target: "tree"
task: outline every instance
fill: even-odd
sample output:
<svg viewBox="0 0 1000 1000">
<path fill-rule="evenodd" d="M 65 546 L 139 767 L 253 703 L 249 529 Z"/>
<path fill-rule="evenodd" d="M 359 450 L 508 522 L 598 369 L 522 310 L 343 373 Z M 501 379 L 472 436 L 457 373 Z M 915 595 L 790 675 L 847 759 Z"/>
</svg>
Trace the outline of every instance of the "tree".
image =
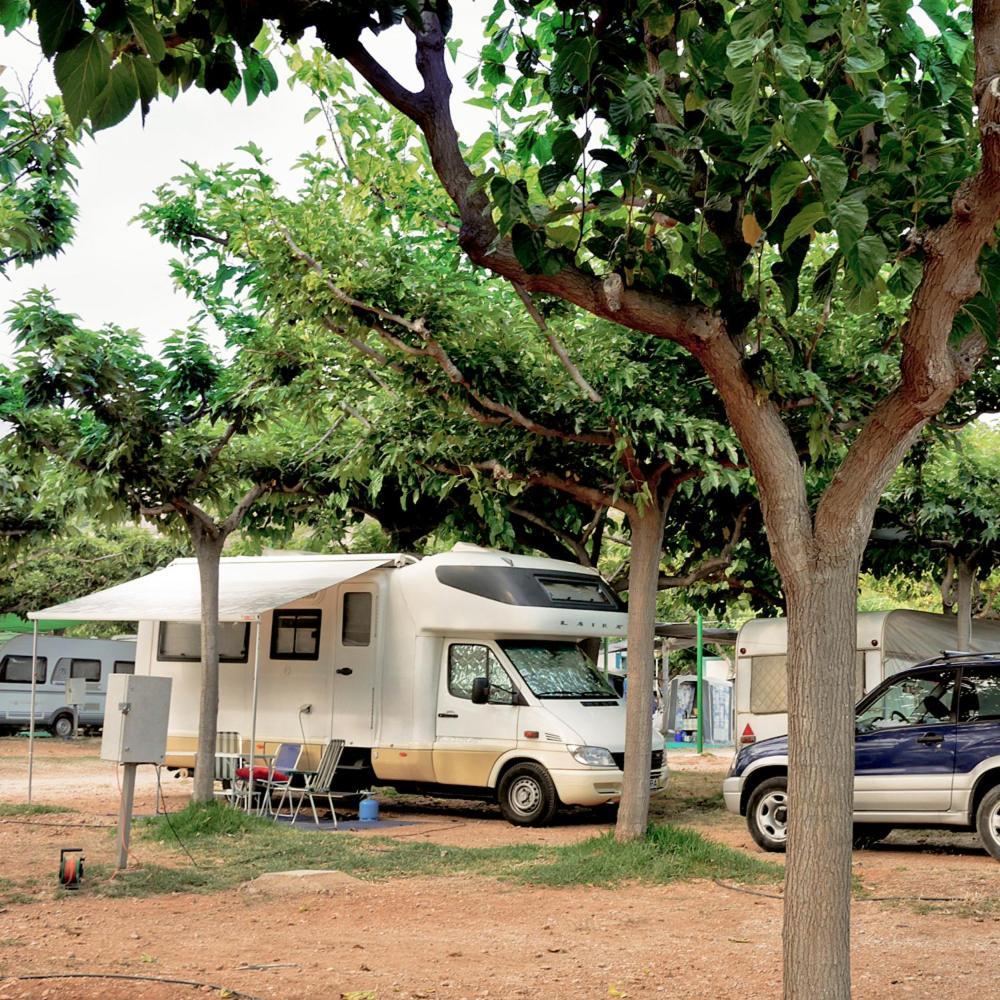
<svg viewBox="0 0 1000 1000">
<path fill-rule="evenodd" d="M 219 560 L 227 539 L 240 527 L 257 534 L 288 530 L 280 508 L 280 498 L 301 493 L 312 466 L 327 459 L 318 423 L 329 420 L 324 400 L 298 396 L 296 359 L 263 336 L 245 344 L 232 361 L 223 363 L 195 331 L 171 336 L 164 345 L 162 361 L 143 352 L 137 333 L 110 327 L 98 332 L 80 328 L 75 317 L 59 312 L 49 294 L 34 292 L 7 316 L 19 344 L 15 370 L 8 380 L 2 416 L 14 425 L 17 444 L 28 454 L 51 455 L 83 474 L 87 487 L 84 504 L 106 516 L 144 518 L 168 533 L 180 532 L 187 537 L 198 561 L 201 596 L 201 660 L 203 671 L 198 734 L 198 761 L 214 757 L 218 707 L 218 640 Z M 212 801 L 213 768 L 196 767 L 194 800 Z"/>
<path fill-rule="evenodd" d="M 41 29 L 58 34 L 57 72 L 71 116 L 99 116 L 112 72 L 128 81 L 128 57 L 172 45 L 164 82 L 195 80 L 207 89 L 236 86 L 235 45 L 243 46 L 244 75 L 259 57 L 251 47 L 267 17 L 288 40 L 313 27 L 320 42 L 422 130 L 436 175 L 456 206 L 459 243 L 473 262 L 520 285 L 687 350 L 714 384 L 755 475 L 769 541 L 788 604 L 791 810 L 785 910 L 785 993 L 790 996 L 848 997 L 850 990 L 849 912 L 853 735 L 853 637 L 857 573 L 879 496 L 921 430 L 979 365 L 997 328 L 998 255 L 993 243 L 1000 207 L 1000 2 L 973 0 L 971 11 L 925 0 L 923 9 L 935 30 L 923 30 L 900 0 L 860 6 L 805 0 L 674 3 L 534 2 L 497 0 L 488 22 L 479 89 L 498 117 L 495 133 L 481 145 L 463 147 L 450 114 L 449 5 L 439 0 L 393 5 L 287 0 L 265 8 L 212 1 L 183 17 L 175 4 L 157 4 L 154 17 L 102 19 L 69 2 L 36 7 Z M 804 411 L 838 414 L 843 399 L 832 400 L 810 366 L 811 346 L 820 339 L 838 341 L 844 329 L 842 303 L 871 314 L 871 327 L 893 326 L 877 356 L 899 374 L 895 386 L 857 406 L 856 427 L 837 469 L 811 497 L 790 413 L 800 412 L 766 377 L 782 341 L 793 359 L 784 382 L 798 382 Z M 420 90 L 407 88 L 364 47 L 360 34 L 403 22 L 413 37 Z M 832 306 L 819 330 L 794 327 L 799 300 L 812 294 Z"/>
<path fill-rule="evenodd" d="M 979 584 L 1000 564 L 1000 431 L 985 425 L 970 425 L 958 434 L 930 440 L 914 450 L 913 460 L 902 466 L 889 485 L 876 515 L 873 543 L 866 558 L 869 567 L 882 573 L 931 571 L 941 583 L 943 608 L 957 614 L 956 649 L 970 649 L 974 598 Z"/>
</svg>

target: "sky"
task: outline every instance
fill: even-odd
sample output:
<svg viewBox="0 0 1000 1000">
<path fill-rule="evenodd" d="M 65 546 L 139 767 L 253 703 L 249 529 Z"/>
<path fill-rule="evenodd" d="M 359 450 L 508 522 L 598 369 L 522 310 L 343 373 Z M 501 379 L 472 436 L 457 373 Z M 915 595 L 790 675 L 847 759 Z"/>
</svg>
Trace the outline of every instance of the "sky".
<svg viewBox="0 0 1000 1000">
<path fill-rule="evenodd" d="M 77 314 L 86 326 L 97 327 L 109 322 L 139 330 L 153 350 L 172 330 L 186 327 L 194 310 L 191 301 L 173 288 L 169 273 L 170 250 L 131 220 L 156 187 L 183 171 L 184 160 L 212 166 L 238 158 L 237 147 L 253 140 L 271 161 L 273 175 L 290 191 L 296 187 L 294 161 L 313 146 L 323 128 L 321 116 L 304 125 L 303 116 L 314 103 L 305 87 L 288 88 L 283 59 L 279 51 L 272 59 L 282 84 L 277 91 L 248 108 L 242 94 L 232 106 L 220 96 L 192 88 L 173 103 L 163 95 L 155 101 L 143 127 L 138 108 L 126 121 L 85 141 L 79 150 L 77 236 L 63 254 L 14 271 L 0 279 L 0 316 L 30 289 L 47 285 L 63 310 Z M 485 129 L 487 112 L 463 104 L 472 95 L 463 81 L 481 45 L 481 22 L 492 6 L 480 2 L 458 6 L 452 36 L 464 40 L 454 75 L 454 114 L 460 133 L 471 142 Z M 15 93 L 30 83 L 36 99 L 57 91 L 49 62 L 42 57 L 31 30 L 0 38 L 0 85 Z M 403 26 L 365 40 L 376 56 L 407 86 L 418 88 L 411 37 Z M 0 362 L 9 361 L 12 345 L 5 324 L 0 323 Z"/>
</svg>

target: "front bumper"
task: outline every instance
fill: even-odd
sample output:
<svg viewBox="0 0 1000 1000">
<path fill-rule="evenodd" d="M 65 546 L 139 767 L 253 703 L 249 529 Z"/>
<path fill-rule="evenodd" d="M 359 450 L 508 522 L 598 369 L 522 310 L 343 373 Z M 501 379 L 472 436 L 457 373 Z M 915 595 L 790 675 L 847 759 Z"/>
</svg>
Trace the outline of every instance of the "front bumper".
<svg viewBox="0 0 1000 1000">
<path fill-rule="evenodd" d="M 623 771 L 615 769 L 550 769 L 549 773 L 554 783 L 560 800 L 566 806 L 595 806 L 604 803 L 615 803 L 620 800 L 622 792 Z M 665 765 L 661 770 L 650 772 L 651 796 L 662 794 L 666 789 L 669 773 Z"/>
<path fill-rule="evenodd" d="M 734 777 L 727 777 L 723 783 L 723 796 L 726 807 L 729 811 L 737 814 L 741 814 L 741 805 L 742 793 L 744 781 L 743 777 L 738 776 Z"/>
</svg>

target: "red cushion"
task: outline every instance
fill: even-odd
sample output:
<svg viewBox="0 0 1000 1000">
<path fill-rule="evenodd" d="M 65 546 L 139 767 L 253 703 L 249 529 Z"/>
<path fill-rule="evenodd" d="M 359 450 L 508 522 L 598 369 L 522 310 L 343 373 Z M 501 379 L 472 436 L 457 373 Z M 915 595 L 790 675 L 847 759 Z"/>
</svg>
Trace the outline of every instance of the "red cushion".
<svg viewBox="0 0 1000 1000">
<path fill-rule="evenodd" d="M 269 768 L 262 766 L 255 766 L 253 776 L 255 781 L 262 781 L 269 779 Z M 250 775 L 248 766 L 236 769 L 236 778 L 244 780 L 249 780 Z M 271 779 L 276 782 L 287 782 L 290 778 L 281 771 L 275 771 Z"/>
</svg>

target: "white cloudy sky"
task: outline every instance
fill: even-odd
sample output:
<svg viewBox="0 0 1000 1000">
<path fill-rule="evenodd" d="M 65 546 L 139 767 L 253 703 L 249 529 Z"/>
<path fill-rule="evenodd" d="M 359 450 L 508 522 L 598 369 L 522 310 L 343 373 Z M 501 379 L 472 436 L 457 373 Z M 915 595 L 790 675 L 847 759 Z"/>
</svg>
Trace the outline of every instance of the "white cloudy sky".
<svg viewBox="0 0 1000 1000">
<path fill-rule="evenodd" d="M 231 106 L 222 97 L 191 89 L 174 104 L 164 97 L 155 102 L 143 128 L 137 109 L 126 121 L 86 142 L 79 151 L 78 194 L 79 215 L 76 238 L 64 254 L 0 278 L 0 315 L 30 288 L 48 286 L 56 295 L 62 308 L 78 314 L 86 324 L 97 327 L 108 321 L 141 330 L 151 346 L 189 321 L 192 304 L 172 288 L 168 270 L 169 250 L 130 220 L 155 187 L 181 171 L 184 160 L 210 166 L 233 160 L 236 147 L 253 140 L 271 160 L 275 176 L 294 188 L 296 157 L 312 146 L 321 130 L 321 118 L 303 125 L 304 114 L 314 102 L 302 86 L 290 90 L 285 81 L 285 68 L 279 54 L 274 61 L 282 82 L 278 91 L 248 109 L 242 96 Z M 459 5 L 453 35 L 463 40 L 455 76 L 455 116 L 461 133 L 471 141 L 483 130 L 485 112 L 463 104 L 470 95 L 462 81 L 482 43 L 481 22 L 493 5 L 479 2 Z M 50 66 L 27 32 L 0 38 L 0 64 L 5 65 L 0 84 L 15 92 L 31 80 L 35 96 L 56 92 Z M 368 42 L 375 53 L 407 86 L 418 86 L 407 29 L 398 27 Z M 4 324 L 0 323 L 0 362 L 10 359 L 11 343 Z"/>
</svg>

